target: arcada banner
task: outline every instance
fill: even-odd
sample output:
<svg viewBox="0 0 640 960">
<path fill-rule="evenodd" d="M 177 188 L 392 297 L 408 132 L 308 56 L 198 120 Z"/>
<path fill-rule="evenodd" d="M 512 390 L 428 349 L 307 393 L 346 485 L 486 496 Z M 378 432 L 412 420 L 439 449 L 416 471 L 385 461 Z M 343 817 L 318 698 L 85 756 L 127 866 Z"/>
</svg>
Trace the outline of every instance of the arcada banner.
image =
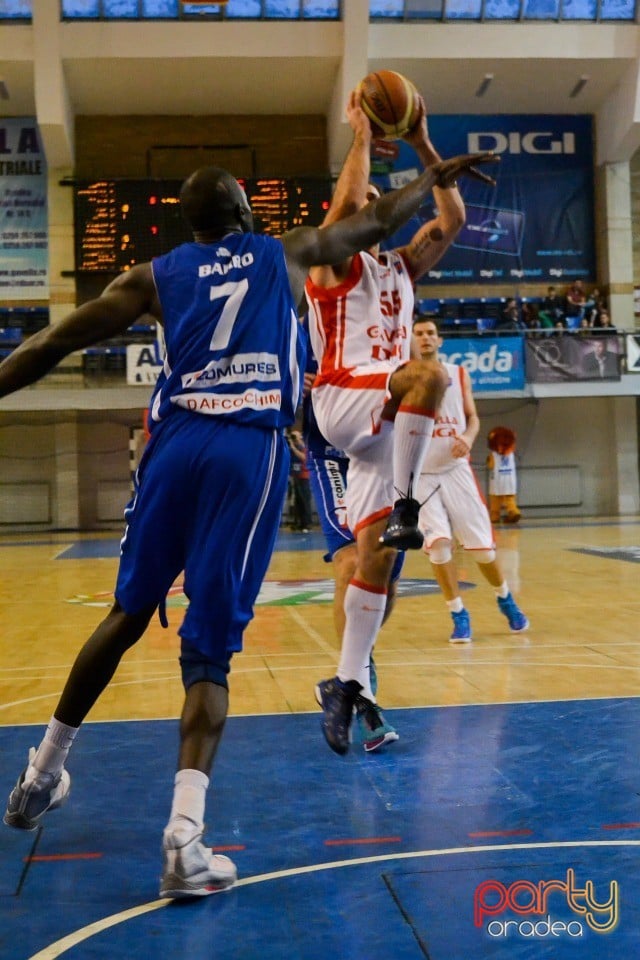
<svg viewBox="0 0 640 960">
<path fill-rule="evenodd" d="M 593 150 L 592 117 L 585 115 L 433 115 L 428 119 L 431 142 L 443 157 L 493 150 L 500 158 L 500 164 L 486 168 L 496 180 L 495 188 L 465 177 L 460 186 L 466 209 L 466 223 L 443 258 L 422 278 L 422 282 L 451 283 L 567 283 L 576 278 L 591 279 L 595 277 Z M 419 174 L 421 166 L 413 149 L 403 141 L 375 141 L 372 146 L 372 179 L 385 191 L 402 185 Z M 420 226 L 438 214 L 434 198 L 429 198 L 417 215 L 385 244 L 389 248 L 405 245 Z"/>
<path fill-rule="evenodd" d="M 467 370 L 474 391 L 504 391 L 523 390 L 525 383 L 523 337 L 502 336 L 493 338 L 486 337 L 478 338 L 456 338 L 445 339 L 439 352 L 439 360 L 446 362 L 459 364 Z"/>
<path fill-rule="evenodd" d="M 621 353 L 618 337 L 614 335 L 595 337 L 584 337 L 580 334 L 561 333 L 547 335 L 537 339 L 528 338 L 526 342 L 526 374 L 529 381 L 550 383 L 592 380 L 621 380 Z"/>
<path fill-rule="evenodd" d="M 48 254 L 47 175 L 45 154 L 36 121 L 32 118 L 3 118 L 0 122 L 0 300 L 45 300 L 49 295 Z"/>
</svg>

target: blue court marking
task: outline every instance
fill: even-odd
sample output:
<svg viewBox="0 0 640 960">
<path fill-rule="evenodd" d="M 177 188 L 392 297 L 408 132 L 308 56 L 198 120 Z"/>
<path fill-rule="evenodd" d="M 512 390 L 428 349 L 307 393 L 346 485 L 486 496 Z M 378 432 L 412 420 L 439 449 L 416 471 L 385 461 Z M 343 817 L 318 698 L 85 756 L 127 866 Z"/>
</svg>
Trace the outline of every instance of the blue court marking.
<svg viewBox="0 0 640 960">
<path fill-rule="evenodd" d="M 206 840 L 229 850 L 245 883 L 234 891 L 194 903 L 157 909 L 161 835 L 169 812 L 177 743 L 177 721 L 87 723 L 82 729 L 71 756 L 72 795 L 67 806 L 47 817 L 19 892 L 13 887 L 33 844 L 33 835 L 16 835 L 0 826 L 0 938 L 4 937 L 3 960 L 25 960 L 88 925 L 133 910 L 130 919 L 101 930 L 68 952 L 69 960 L 124 957 L 130 960 L 211 958 L 214 943 L 216 960 L 411 960 L 483 960 L 495 957 L 522 960 L 600 960 L 638 952 L 640 924 L 640 795 L 637 737 L 640 699 L 612 699 L 397 710 L 386 712 L 402 739 L 379 753 L 365 755 L 355 744 L 345 759 L 332 754 L 321 737 L 319 713 L 229 719 L 209 790 Z M 474 923 L 474 899 L 478 886 L 493 878 L 507 890 L 515 883 L 565 882 L 571 868 L 581 889 L 589 879 L 601 901 L 611 881 L 619 884 L 619 921 L 609 935 L 585 929 L 581 939 L 532 937 L 525 932 L 493 937 Z M 0 728 L 0 749 L 7 792 L 41 730 L 29 726 Z M 556 889 L 547 912 L 559 923 L 583 919 Z M 523 916 L 504 909 L 499 922 L 523 921 Z M 264 874 L 286 873 L 258 883 Z"/>
</svg>

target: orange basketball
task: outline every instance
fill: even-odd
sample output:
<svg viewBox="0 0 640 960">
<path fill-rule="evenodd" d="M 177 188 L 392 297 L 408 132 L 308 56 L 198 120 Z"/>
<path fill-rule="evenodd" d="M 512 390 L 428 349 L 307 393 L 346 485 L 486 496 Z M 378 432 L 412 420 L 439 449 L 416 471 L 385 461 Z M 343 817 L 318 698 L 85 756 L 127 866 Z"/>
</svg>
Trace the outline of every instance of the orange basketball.
<svg viewBox="0 0 640 960">
<path fill-rule="evenodd" d="M 415 126 L 419 115 L 419 94 L 412 82 L 399 73 L 387 69 L 368 74 L 361 82 L 359 86 L 362 98 L 362 108 L 369 118 L 374 134 L 388 140 L 400 139 Z"/>
</svg>

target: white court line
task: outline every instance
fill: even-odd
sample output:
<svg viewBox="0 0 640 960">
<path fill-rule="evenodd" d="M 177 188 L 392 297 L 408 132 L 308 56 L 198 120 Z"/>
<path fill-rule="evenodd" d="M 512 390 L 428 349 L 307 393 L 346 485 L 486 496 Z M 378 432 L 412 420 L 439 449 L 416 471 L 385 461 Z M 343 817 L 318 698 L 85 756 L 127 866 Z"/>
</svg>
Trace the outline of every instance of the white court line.
<svg viewBox="0 0 640 960">
<path fill-rule="evenodd" d="M 565 848 L 634 847 L 640 846 L 640 840 L 614 840 L 610 841 L 575 841 L 528 843 L 479 846 L 410 852 L 404 852 L 323 863 L 267 873 L 239 880 L 234 888 L 285 878 L 346 867 L 419 858 L 520 850 Z M 108 929 L 124 922 L 165 907 L 174 901 L 162 898 L 112 915 L 81 928 L 46 947 L 27 960 L 54 960 L 75 946 Z"/>
<path fill-rule="evenodd" d="M 640 700 L 640 695 L 629 694 L 601 695 L 587 697 L 583 695 L 563 698 L 510 700 L 478 700 L 452 703 L 414 704 L 389 707 L 388 710 L 400 711 L 450 709 L 461 709 L 477 707 L 498 707 L 524 705 L 564 704 L 573 706 L 577 703 L 586 703 L 602 701 L 619 701 Z M 110 718 L 111 719 L 83 721 L 83 723 L 99 724 L 118 723 L 144 723 L 178 719 L 178 714 L 170 716 Z M 318 710 L 290 710 L 266 713 L 231 713 L 228 718 L 283 717 L 317 714 Z M 20 723 L 14 722 L 5 723 L 0 722 L 0 728 L 11 727 L 11 728 L 43 726 L 43 721 L 35 721 Z M 54 694 L 31 699 L 44 699 Z"/>
<path fill-rule="evenodd" d="M 457 677 L 462 668 L 474 668 L 480 666 L 501 666 L 503 661 L 473 660 L 468 663 L 421 661 L 402 661 L 397 663 L 386 661 L 380 664 L 386 668 L 427 667 L 452 671 Z M 610 664 L 544 661 L 544 663 L 532 663 L 510 664 L 510 669 L 521 669 L 557 667 L 581 669 L 610 670 L 640 672 L 640 666 L 631 666 L 623 664 Z M 314 672 L 319 669 L 318 665 L 311 664 L 307 666 L 251 667 L 246 669 L 239 668 L 233 672 L 234 677 L 256 673 L 261 673 L 267 670 L 273 675 L 282 672 L 292 671 L 301 672 Z M 150 676 L 126 681 L 110 682 L 109 688 L 152 683 L 161 680 L 180 680 L 177 673 Z M 0 704 L 0 711 L 60 696 L 62 691 L 58 691 Z M 627 699 L 635 695 L 614 694 L 609 696 L 605 695 L 598 697 L 578 697 L 574 699 Z M 40 676 L 19 678 L 23 680 L 38 680 L 47 679 Z M 506 702 L 526 703 L 553 702 L 536 700 Z M 460 704 L 443 704 L 434 706 L 468 706 L 467 702 Z M 396 708 L 387 705 L 387 710 Z M 504 701 L 495 701 L 500 705 Z M 336 656 L 336 650 L 331 651 Z"/>
</svg>

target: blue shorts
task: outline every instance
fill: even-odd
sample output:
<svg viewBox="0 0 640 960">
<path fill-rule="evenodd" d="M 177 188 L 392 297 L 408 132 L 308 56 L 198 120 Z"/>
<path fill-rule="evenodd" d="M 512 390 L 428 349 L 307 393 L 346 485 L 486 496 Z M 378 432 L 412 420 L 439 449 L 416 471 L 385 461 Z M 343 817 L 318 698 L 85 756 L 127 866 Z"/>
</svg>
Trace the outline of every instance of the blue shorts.
<svg viewBox="0 0 640 960">
<path fill-rule="evenodd" d="M 253 607 L 272 555 L 287 489 L 289 454 L 286 442 L 279 431 L 237 424 L 214 417 L 176 410 L 152 435 L 139 467 L 136 495 L 125 511 L 127 525 L 123 539 L 115 596 L 125 611 L 131 614 L 161 605 L 176 578 L 184 571 L 184 591 L 190 603 L 178 633 L 189 646 L 220 663 L 242 648 L 242 633 L 253 615 Z"/>
<path fill-rule="evenodd" d="M 325 562 L 331 562 L 336 552 L 346 545 L 355 543 L 355 538 L 347 525 L 345 495 L 349 461 L 347 457 L 334 455 L 322 456 L 309 449 L 307 459 L 311 487 L 321 528 L 324 535 L 328 551 L 324 558 Z M 392 582 L 399 579 L 406 555 L 403 551 L 399 551 L 395 561 L 391 577 Z"/>
</svg>

